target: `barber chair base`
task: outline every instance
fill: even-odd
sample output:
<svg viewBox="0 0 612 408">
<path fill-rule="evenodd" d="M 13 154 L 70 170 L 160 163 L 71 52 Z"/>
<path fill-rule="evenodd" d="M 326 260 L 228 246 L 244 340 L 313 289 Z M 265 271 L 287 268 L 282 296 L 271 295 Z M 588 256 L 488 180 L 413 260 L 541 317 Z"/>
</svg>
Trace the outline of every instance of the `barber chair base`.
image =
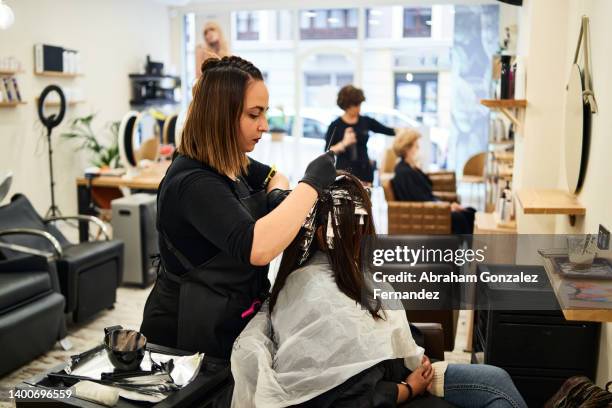
<svg viewBox="0 0 612 408">
<path fill-rule="evenodd" d="M 65 258 L 58 260 L 58 273 L 62 292 L 67 296 L 66 312 L 71 313 L 75 322 L 81 322 L 101 311 L 112 307 L 116 299 L 116 289 L 119 283 L 120 276 L 116 271 L 121 269 L 122 255 L 122 244 L 115 241 L 97 241 L 67 247 Z"/>
<path fill-rule="evenodd" d="M 0 317 L 0 376 L 10 372 L 29 362 L 39 355 L 49 351 L 61 335 L 64 327 L 63 319 L 64 297 L 58 293 L 51 293 L 37 300 L 22 306 Z"/>
</svg>

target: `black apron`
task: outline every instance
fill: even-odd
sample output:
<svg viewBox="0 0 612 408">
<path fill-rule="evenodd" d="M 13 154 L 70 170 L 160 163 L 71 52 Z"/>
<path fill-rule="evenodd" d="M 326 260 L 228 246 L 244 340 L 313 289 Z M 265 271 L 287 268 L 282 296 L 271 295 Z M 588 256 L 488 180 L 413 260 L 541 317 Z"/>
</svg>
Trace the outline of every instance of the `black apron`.
<svg viewBox="0 0 612 408">
<path fill-rule="evenodd" d="M 195 266 L 172 244 L 158 222 L 158 230 L 166 246 L 180 262 L 187 272 L 179 276 L 167 270 L 162 259 L 158 279 L 168 280 L 179 285 L 179 297 L 177 319 L 177 339 L 176 348 L 193 352 L 203 352 L 207 355 L 219 358 L 229 359 L 234 341 L 258 310 L 261 304 L 269 294 L 270 284 L 267 277 L 268 266 L 258 267 L 243 263 L 222 251 L 201 265 Z M 256 220 L 267 214 L 266 190 L 254 192 L 243 178 L 239 177 L 237 183 L 232 183 L 232 189 L 237 198 L 252 216 Z"/>
</svg>

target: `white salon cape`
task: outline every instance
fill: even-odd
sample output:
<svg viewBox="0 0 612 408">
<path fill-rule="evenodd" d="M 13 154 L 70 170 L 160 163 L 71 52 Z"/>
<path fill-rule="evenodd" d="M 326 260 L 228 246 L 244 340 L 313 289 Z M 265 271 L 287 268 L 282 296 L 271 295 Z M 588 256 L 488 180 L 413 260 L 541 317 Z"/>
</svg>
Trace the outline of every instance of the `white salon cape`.
<svg viewBox="0 0 612 408">
<path fill-rule="evenodd" d="M 288 278 L 270 317 L 267 301 L 260 311 L 249 323 L 234 344 L 231 359 L 231 369 L 235 382 L 232 407 L 248 408 L 285 407 L 305 402 L 334 388 L 352 377 L 384 360 L 403 358 L 406 367 L 412 370 L 420 365 L 425 350 L 414 343 L 404 310 L 385 310 L 386 320 L 374 320 L 370 313 L 340 291 L 335 282 L 325 253 L 317 252 L 307 265 L 293 272 Z"/>
</svg>

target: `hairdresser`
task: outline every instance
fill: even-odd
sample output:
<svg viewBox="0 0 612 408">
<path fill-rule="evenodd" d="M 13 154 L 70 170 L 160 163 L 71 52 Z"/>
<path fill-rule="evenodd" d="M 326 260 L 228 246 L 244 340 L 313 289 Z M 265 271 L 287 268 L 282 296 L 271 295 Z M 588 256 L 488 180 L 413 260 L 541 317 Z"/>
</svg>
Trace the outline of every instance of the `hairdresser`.
<svg viewBox="0 0 612 408">
<path fill-rule="evenodd" d="M 268 128 L 266 113 L 268 106 L 268 92 L 261 73 L 252 63 L 235 56 L 209 60 L 202 65 L 200 77 L 195 85 L 178 152 L 160 185 L 158 195 L 157 229 L 159 233 L 160 263 L 158 278 L 145 306 L 141 330 L 150 342 L 189 351 L 198 351 L 217 358 L 229 358 L 233 342 L 268 295 L 270 284 L 267 277 L 268 264 L 291 243 L 318 197 L 335 179 L 334 155 L 330 152 L 320 156 L 308 164 L 303 178 L 289 194 L 287 178 L 273 169 L 248 157 Z"/>
<path fill-rule="evenodd" d="M 370 131 L 391 136 L 395 135 L 395 130 L 382 124 L 376 120 L 367 116 L 361 115 L 361 104 L 366 100 L 362 90 L 351 85 L 347 85 L 340 89 L 337 98 L 337 105 L 344 111 L 342 115 L 333 121 L 329 126 L 325 136 L 326 146 L 330 146 L 329 149 L 338 155 L 337 169 L 346 171 L 358 177 L 364 185 L 371 186 L 373 181 L 374 163 L 368 156 L 367 146 Z"/>
</svg>

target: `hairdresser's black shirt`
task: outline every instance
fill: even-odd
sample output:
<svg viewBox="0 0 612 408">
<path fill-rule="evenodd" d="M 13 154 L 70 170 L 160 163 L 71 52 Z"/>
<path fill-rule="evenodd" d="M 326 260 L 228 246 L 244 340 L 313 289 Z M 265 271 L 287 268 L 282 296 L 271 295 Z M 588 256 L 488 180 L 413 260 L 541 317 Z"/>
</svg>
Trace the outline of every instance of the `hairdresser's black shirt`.
<svg viewBox="0 0 612 408">
<path fill-rule="evenodd" d="M 222 251 L 245 263 L 249 263 L 253 237 L 255 220 L 239 201 L 232 188 L 232 184 L 241 181 L 234 181 L 198 161 L 178 155 L 171 164 L 160 186 L 158 200 L 158 212 L 159 226 L 165 233 L 173 245 L 194 265 L 200 265 Z M 250 158 L 248 174 L 242 176 L 255 191 L 263 189 L 263 183 L 271 168 Z M 182 265 L 168 249 L 160 236 L 159 243 L 160 253 L 169 272 L 180 275 L 186 272 Z"/>
<path fill-rule="evenodd" d="M 349 124 L 343 121 L 340 116 L 329 125 L 325 138 L 325 147 L 334 145 L 338 143 L 343 139 L 345 130 L 351 126 L 355 132 L 357 144 L 347 147 L 345 152 L 341 153 L 338 157 L 336 168 L 347 171 L 354 175 L 363 181 L 369 182 L 373 182 L 373 167 L 369 160 L 367 152 L 367 143 L 369 139 L 369 132 L 372 131 L 378 133 L 389 135 L 395 135 L 394 129 L 384 125 L 374 119 L 367 116 L 359 116 L 358 120 L 356 124 Z"/>
</svg>

